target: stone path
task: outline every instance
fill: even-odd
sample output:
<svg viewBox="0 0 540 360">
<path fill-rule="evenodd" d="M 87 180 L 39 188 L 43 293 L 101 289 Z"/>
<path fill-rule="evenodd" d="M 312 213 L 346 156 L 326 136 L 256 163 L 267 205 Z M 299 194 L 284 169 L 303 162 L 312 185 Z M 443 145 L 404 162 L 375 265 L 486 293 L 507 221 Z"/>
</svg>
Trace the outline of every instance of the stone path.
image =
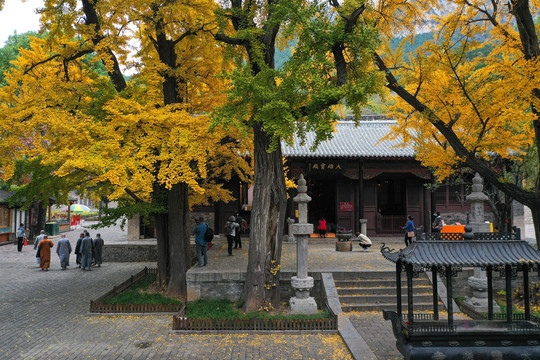
<svg viewBox="0 0 540 360">
<path fill-rule="evenodd" d="M 58 258 L 54 252 L 50 272 L 42 272 L 36 265 L 32 246 L 25 247 L 22 254 L 16 252 L 16 245 L 0 246 L 0 359 L 238 359 L 353 359 L 338 334 L 230 334 L 226 335 L 204 334 L 183 334 L 171 332 L 172 316 L 87 316 L 89 300 L 96 298 L 146 266 L 155 267 L 154 263 L 106 263 L 90 272 L 83 272 L 74 267 L 74 255 L 70 271 L 61 271 Z M 371 252 L 362 252 L 356 243 L 352 252 L 338 253 L 334 251 L 335 241 L 328 239 L 309 239 L 309 271 L 348 271 L 393 269 L 393 264 L 383 259 L 379 251 L 383 242 L 390 243 L 390 247 L 401 248 L 401 240 L 375 238 Z M 347 315 L 379 360 L 402 360 L 396 348 L 391 326 L 379 313 L 351 313 Z M 215 241 L 216 245 L 209 252 L 209 267 L 189 271 L 246 271 L 249 242 L 243 239 L 244 247 L 240 250 L 233 250 L 236 256 L 228 257 L 224 239 Z M 107 244 L 128 244 L 126 231 L 117 226 L 98 230 L 88 229 L 93 237 L 99 231 Z M 296 244 L 284 242 L 282 257 L 282 269 L 296 269 Z M 78 235 L 85 227 L 65 233 L 74 247 Z M 53 242 L 60 236 L 53 236 Z"/>
<path fill-rule="evenodd" d="M 0 246 L 0 359 L 213 359 L 217 360 L 232 359 L 352 359 L 339 334 L 229 334 L 225 335 L 205 334 L 179 334 L 170 331 L 172 316 L 125 316 L 119 317 L 87 316 L 89 300 L 99 296 L 146 266 L 156 266 L 149 263 L 107 263 L 89 272 L 83 272 L 72 264 L 71 269 L 61 272 L 58 257 L 53 253 L 51 268 L 48 272 L 40 271 L 35 262 L 35 253 L 30 246 L 25 247 L 22 253 L 18 253 L 13 245 Z"/>
</svg>

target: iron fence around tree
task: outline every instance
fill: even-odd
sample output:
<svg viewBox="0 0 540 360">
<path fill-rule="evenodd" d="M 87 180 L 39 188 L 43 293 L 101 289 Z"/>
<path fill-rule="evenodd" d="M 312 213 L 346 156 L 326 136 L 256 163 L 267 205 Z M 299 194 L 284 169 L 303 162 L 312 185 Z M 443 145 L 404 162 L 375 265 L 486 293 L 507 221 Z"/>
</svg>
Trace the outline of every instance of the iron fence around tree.
<svg viewBox="0 0 540 360">
<path fill-rule="evenodd" d="M 183 305 L 182 303 L 174 304 L 111 304 L 103 302 L 106 300 L 114 297 L 127 289 L 135 283 L 147 276 L 159 274 L 157 268 L 151 268 L 145 267 L 143 270 L 131 276 L 129 279 L 117 286 L 97 299 L 90 301 L 90 313 L 146 313 L 150 312 L 165 313 L 176 312 L 180 311 Z"/>
</svg>

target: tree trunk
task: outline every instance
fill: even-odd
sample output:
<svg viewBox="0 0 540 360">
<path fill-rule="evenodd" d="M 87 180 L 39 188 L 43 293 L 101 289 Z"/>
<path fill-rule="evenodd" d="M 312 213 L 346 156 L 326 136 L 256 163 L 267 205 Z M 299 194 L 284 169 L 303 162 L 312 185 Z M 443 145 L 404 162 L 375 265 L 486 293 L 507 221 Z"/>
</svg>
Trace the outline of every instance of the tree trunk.
<svg viewBox="0 0 540 360">
<path fill-rule="evenodd" d="M 538 203 L 537 206 L 533 207 L 529 207 L 531 211 L 532 215 L 535 232 L 536 243 L 537 245 L 537 249 L 540 249 L 540 203 Z"/>
<path fill-rule="evenodd" d="M 188 201 L 188 185 L 184 183 L 179 183 L 172 186 L 172 188 L 167 192 L 168 196 L 168 216 L 169 260 L 170 266 L 169 279 L 167 289 L 167 295 L 174 296 L 186 297 L 187 292 L 186 275 L 187 264 L 186 261 L 186 249 L 185 244 L 190 242 L 186 231 L 189 212 Z"/>
<path fill-rule="evenodd" d="M 157 252 L 158 250 L 157 263 L 160 286 L 165 287 L 169 280 L 169 258 L 168 253 L 169 249 L 168 226 L 168 215 L 165 213 L 154 214 L 154 225 L 156 230 L 157 242 Z M 165 195 L 166 189 L 155 182 L 153 186 L 152 201 L 153 204 L 161 204 L 167 209 L 166 203 L 167 199 Z"/>
<path fill-rule="evenodd" d="M 245 301 L 244 311 L 249 312 L 279 306 L 279 271 L 275 272 L 281 260 L 282 231 L 284 223 L 286 204 L 286 191 L 284 178 L 281 148 L 269 153 L 270 138 L 257 123 L 254 127 L 254 156 L 255 164 L 253 205 L 251 219 L 251 223 L 248 266 L 243 293 L 243 297 Z"/>
<path fill-rule="evenodd" d="M 46 209 L 43 205 L 43 201 L 41 200 L 42 201 L 32 203 L 35 210 L 35 215 L 34 222 L 32 230 L 34 235 L 36 236 L 40 234 L 41 230 L 45 230 L 46 228 Z"/>
</svg>

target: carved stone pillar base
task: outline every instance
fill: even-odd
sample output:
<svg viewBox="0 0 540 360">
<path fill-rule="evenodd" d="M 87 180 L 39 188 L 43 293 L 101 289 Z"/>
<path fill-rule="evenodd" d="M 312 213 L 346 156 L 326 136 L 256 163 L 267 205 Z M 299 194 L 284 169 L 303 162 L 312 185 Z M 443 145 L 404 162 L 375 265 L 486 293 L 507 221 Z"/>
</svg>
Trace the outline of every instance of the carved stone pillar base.
<svg viewBox="0 0 540 360">
<path fill-rule="evenodd" d="M 483 313 L 487 313 L 488 311 L 488 299 L 486 298 L 481 298 L 471 297 L 463 302 L 463 305 L 477 312 Z M 493 301 L 493 312 L 496 313 L 502 312 L 499 306 L 497 305 L 495 301 Z"/>
<path fill-rule="evenodd" d="M 289 314 L 317 314 L 317 305 L 315 300 L 312 296 L 304 299 L 299 299 L 295 297 L 291 297 L 289 301 Z"/>
</svg>

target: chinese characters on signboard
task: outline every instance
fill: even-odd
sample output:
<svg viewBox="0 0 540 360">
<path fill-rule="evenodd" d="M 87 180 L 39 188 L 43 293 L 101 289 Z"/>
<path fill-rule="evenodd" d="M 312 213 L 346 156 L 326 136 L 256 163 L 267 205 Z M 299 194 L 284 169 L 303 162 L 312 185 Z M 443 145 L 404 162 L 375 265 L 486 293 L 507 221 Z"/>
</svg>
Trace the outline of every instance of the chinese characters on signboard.
<svg viewBox="0 0 540 360">
<path fill-rule="evenodd" d="M 330 172 L 334 171 L 339 172 L 344 170 L 345 168 L 342 162 L 338 161 L 321 160 L 319 161 L 310 161 L 308 164 L 309 168 L 309 172 Z"/>
<path fill-rule="evenodd" d="M 354 209 L 354 203 L 352 202 L 340 202 L 339 205 L 339 211 L 347 211 L 352 212 Z"/>
</svg>

